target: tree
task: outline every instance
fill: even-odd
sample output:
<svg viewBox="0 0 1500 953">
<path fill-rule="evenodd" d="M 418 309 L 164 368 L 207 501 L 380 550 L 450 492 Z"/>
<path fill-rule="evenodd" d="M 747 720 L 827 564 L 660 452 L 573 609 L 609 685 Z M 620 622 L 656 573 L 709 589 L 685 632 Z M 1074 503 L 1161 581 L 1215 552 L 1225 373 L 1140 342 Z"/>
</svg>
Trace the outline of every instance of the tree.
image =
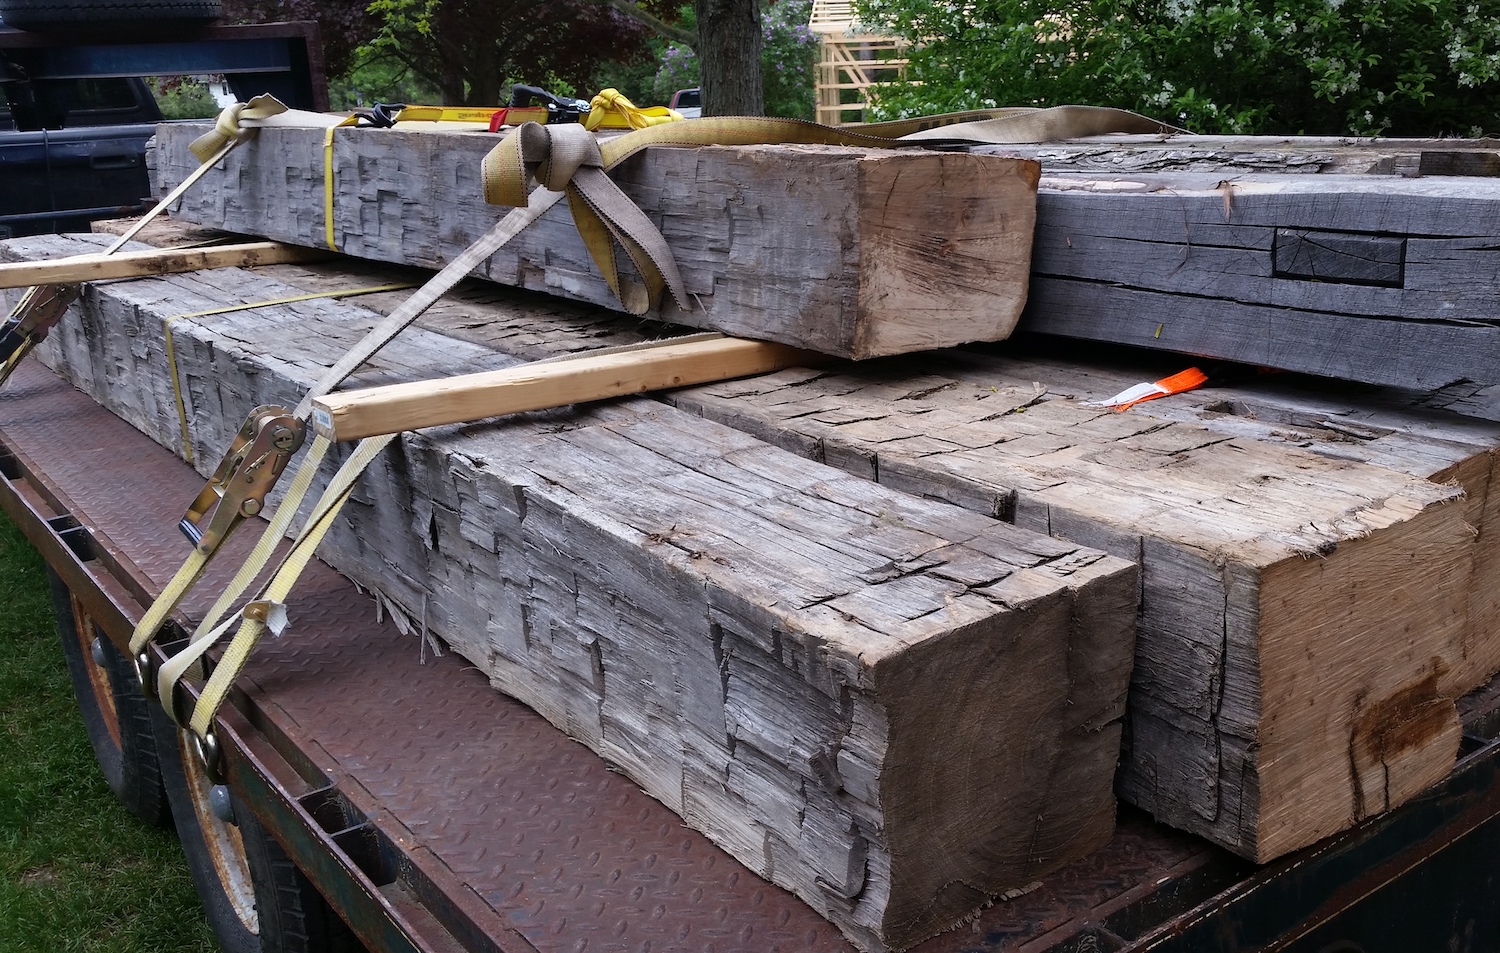
<svg viewBox="0 0 1500 953">
<path fill-rule="evenodd" d="M 495 105 L 506 101 L 509 82 L 523 82 L 546 87 L 565 86 L 582 90 L 602 62 L 640 56 L 647 33 L 645 27 L 607 4 L 582 0 L 551 0 L 539 3 L 516 0 L 374 0 L 368 9 L 381 19 L 380 32 L 371 45 L 394 56 L 440 92 L 446 104 Z"/>
<path fill-rule="evenodd" d="M 762 34 L 757 0 L 694 0 L 700 41 L 695 49 L 700 63 L 703 112 L 705 116 L 732 115 L 760 116 L 765 112 L 761 70 Z"/>
<path fill-rule="evenodd" d="M 911 64 L 903 82 L 874 91 L 882 118 L 994 105 L 1051 105 L 1070 102 L 1124 107 L 1152 114 L 1206 133 L 1450 135 L 1500 128 L 1500 0 L 985 0 L 939 5 L 923 0 L 855 0 L 861 22 L 912 40 Z"/>
<path fill-rule="evenodd" d="M 690 47 L 696 46 L 698 39 L 696 28 L 672 21 L 674 11 L 653 9 L 654 4 L 647 0 L 638 3 L 631 0 L 601 0 L 621 13 L 636 20 L 653 32 L 668 40 L 684 44 Z"/>
<path fill-rule="evenodd" d="M 760 16 L 761 50 L 759 62 L 762 81 L 764 115 L 793 118 L 812 119 L 815 111 L 814 76 L 819 50 L 819 39 L 808 26 L 812 0 L 776 0 L 765 8 Z M 663 102 L 677 89 L 702 85 L 702 64 L 692 48 L 682 43 L 667 44 L 658 56 L 656 73 L 650 95 Z M 750 107 L 725 111 L 742 114 Z"/>
</svg>

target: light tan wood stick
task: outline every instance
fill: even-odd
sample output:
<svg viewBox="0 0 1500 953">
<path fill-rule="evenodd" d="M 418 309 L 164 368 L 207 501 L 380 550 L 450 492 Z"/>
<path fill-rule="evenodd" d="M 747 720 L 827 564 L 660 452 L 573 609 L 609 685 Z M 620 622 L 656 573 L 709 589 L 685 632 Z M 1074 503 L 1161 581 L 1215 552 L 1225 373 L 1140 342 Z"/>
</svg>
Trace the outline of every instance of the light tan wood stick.
<svg viewBox="0 0 1500 953">
<path fill-rule="evenodd" d="M 38 285 L 172 274 L 208 269 L 313 261 L 329 257 L 330 252 L 267 241 L 258 241 L 218 246 L 184 249 L 163 249 L 115 253 L 111 255 L 83 255 L 53 261 L 0 263 L 0 288 L 18 288 Z"/>
<path fill-rule="evenodd" d="M 330 394 L 313 401 L 313 429 L 330 439 L 344 441 L 639 393 L 747 376 L 828 360 L 824 355 L 780 344 L 733 338 L 717 338 L 555 361 L 541 362 L 495 371 Z"/>
</svg>

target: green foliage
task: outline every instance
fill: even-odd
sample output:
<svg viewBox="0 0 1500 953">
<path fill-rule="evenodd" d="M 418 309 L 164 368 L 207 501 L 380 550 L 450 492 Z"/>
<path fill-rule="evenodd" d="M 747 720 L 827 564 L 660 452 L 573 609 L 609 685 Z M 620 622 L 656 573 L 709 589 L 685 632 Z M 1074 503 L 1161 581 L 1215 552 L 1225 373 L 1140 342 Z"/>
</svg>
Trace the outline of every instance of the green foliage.
<svg viewBox="0 0 1500 953">
<path fill-rule="evenodd" d="M 604 64 L 595 75 L 590 85 L 589 94 L 608 88 L 617 89 L 636 105 L 651 105 L 659 102 L 654 93 L 654 83 L 658 67 L 657 60 L 649 55 L 630 62 Z"/>
<path fill-rule="evenodd" d="M 818 39 L 808 27 L 812 0 L 777 0 L 766 6 L 761 15 L 763 43 L 761 63 L 766 116 L 812 119 L 814 114 L 814 70 L 818 55 Z M 699 61 L 691 48 L 672 42 L 660 54 L 659 63 L 651 91 L 654 101 L 666 102 L 676 90 L 700 85 Z M 689 27 L 693 24 L 690 16 L 685 18 Z"/>
<path fill-rule="evenodd" d="M 176 840 L 168 833 L 143 826 L 118 805 L 98 771 L 76 707 L 53 620 L 41 560 L 10 521 L 0 516 L 0 665 L 0 737 L 6 754 L 0 760 L 0 947 L 9 953 L 140 953 L 208 951 L 215 947 Z"/>
<path fill-rule="evenodd" d="M 414 74 L 410 68 L 394 57 L 369 48 L 363 48 L 355 52 L 353 59 L 354 66 L 347 72 L 329 82 L 330 108 L 336 111 L 351 110 L 357 107 L 369 107 L 378 103 L 423 104 L 440 102 L 440 95 Z"/>
<path fill-rule="evenodd" d="M 1206 133 L 1472 135 L 1500 127 L 1500 0 L 1070 0 L 979 0 L 959 5 L 930 4 L 924 0 L 856 0 L 861 22 L 916 42 L 905 80 L 875 91 L 881 118 L 990 106 L 1077 103 L 1117 106 L 1145 112 Z"/>
<path fill-rule="evenodd" d="M 701 86 L 701 75 L 699 62 L 692 48 L 679 42 L 668 42 L 659 38 L 653 40 L 657 63 L 655 74 L 652 81 L 650 101 L 656 104 L 666 104 L 676 90 Z M 695 31 L 697 27 L 696 12 L 693 3 L 686 3 L 677 10 L 677 21 L 686 28 Z"/>
<path fill-rule="evenodd" d="M 763 35 L 762 70 L 766 115 L 810 119 L 814 118 L 815 106 L 814 73 L 819 51 L 819 41 L 808 25 L 811 12 L 811 0 L 780 0 L 769 5 L 762 14 L 762 31 Z"/>
<path fill-rule="evenodd" d="M 434 102 L 480 106 L 499 105 L 508 100 L 510 83 L 523 82 L 561 93 L 583 89 L 605 62 L 630 62 L 646 54 L 646 27 L 596 0 L 554 0 L 546 5 L 516 0 L 373 0 L 368 9 L 379 25 L 375 36 L 360 52 L 360 56 L 380 55 L 397 59 L 438 96 Z"/>
<path fill-rule="evenodd" d="M 693 50 L 682 44 L 672 43 L 663 51 L 658 68 L 653 81 L 652 94 L 655 101 L 661 103 L 667 102 L 676 90 L 699 86 L 701 81 L 700 64 Z"/>
<path fill-rule="evenodd" d="M 217 116 L 221 109 L 205 84 L 180 77 L 169 77 L 152 81 L 154 96 L 165 119 L 172 120 L 211 118 Z"/>
</svg>

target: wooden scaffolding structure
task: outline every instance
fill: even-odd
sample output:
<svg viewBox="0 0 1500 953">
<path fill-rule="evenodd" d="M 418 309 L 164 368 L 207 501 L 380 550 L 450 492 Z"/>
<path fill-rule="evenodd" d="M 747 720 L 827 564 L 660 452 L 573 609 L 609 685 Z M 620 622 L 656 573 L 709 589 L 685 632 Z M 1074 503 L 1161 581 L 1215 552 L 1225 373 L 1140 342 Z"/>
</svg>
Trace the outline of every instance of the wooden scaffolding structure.
<svg viewBox="0 0 1500 953">
<path fill-rule="evenodd" d="M 821 39 L 821 52 L 816 74 L 817 122 L 833 125 L 864 121 L 864 110 L 869 106 L 867 90 L 874 84 L 895 79 L 906 65 L 905 44 L 901 39 L 868 31 L 856 20 L 851 0 L 814 0 L 809 26 Z"/>
</svg>

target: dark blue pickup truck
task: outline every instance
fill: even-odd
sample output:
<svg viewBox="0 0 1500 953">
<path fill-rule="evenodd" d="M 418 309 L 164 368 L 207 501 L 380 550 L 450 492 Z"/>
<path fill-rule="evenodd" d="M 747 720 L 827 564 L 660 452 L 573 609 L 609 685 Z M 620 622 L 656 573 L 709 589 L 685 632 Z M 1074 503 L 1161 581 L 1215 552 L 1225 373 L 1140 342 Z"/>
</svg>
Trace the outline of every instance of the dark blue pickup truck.
<svg viewBox="0 0 1500 953">
<path fill-rule="evenodd" d="M 223 75 L 239 100 L 268 92 L 295 109 L 326 110 L 329 102 L 316 23 L 221 24 L 212 22 L 220 5 L 214 0 L 0 0 L 0 121 L 0 237 L 58 231 L 87 231 L 91 220 L 141 213 L 149 204 L 150 186 L 145 161 L 146 144 L 162 116 L 142 76 Z"/>
<path fill-rule="evenodd" d="M 149 205 L 150 184 L 145 161 L 146 145 L 162 116 L 148 86 L 139 78 L 98 77 L 32 80 L 10 74 L 0 59 L 0 238 L 46 232 L 87 231 L 92 220 L 140 213 Z"/>
</svg>

